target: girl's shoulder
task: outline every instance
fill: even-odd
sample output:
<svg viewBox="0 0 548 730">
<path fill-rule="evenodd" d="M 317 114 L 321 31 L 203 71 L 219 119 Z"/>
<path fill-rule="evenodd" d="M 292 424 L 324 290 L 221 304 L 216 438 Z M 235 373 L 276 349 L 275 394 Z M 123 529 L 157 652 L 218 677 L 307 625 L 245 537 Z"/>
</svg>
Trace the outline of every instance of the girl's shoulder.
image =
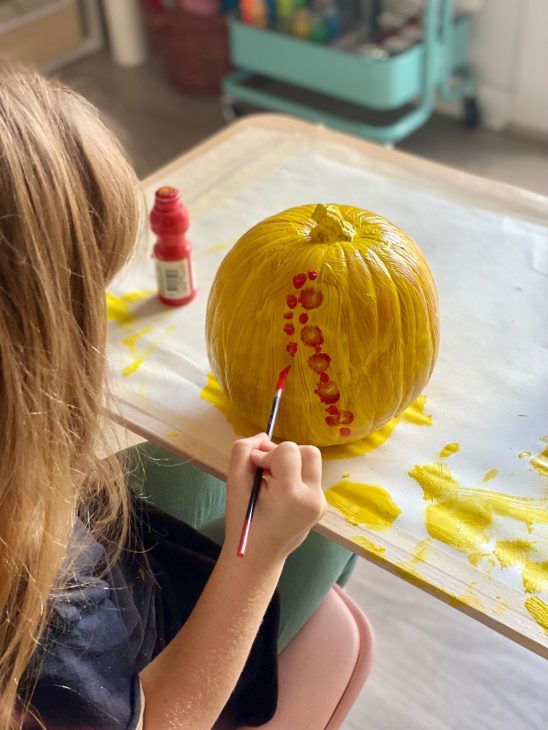
<svg viewBox="0 0 548 730">
<path fill-rule="evenodd" d="M 155 596 L 155 580 L 145 564 L 143 555 L 126 555 L 105 571 L 107 555 L 104 547 L 96 541 L 82 523 L 75 524 L 72 549 L 76 550 L 71 580 L 65 588 L 51 596 L 51 618 L 30 667 L 29 680 L 36 682 L 30 705 L 46 720 L 46 727 L 59 728 L 80 726 L 83 720 L 92 728 L 134 728 L 133 718 L 138 717 L 140 700 L 138 673 L 150 660 L 156 643 Z"/>
</svg>

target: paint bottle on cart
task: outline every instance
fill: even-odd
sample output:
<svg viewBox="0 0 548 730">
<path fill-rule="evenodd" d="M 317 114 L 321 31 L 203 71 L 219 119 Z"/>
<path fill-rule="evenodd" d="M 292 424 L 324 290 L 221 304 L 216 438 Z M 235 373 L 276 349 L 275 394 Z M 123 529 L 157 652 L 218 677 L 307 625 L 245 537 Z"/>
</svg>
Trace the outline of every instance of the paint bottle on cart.
<svg viewBox="0 0 548 730">
<path fill-rule="evenodd" d="M 155 260 L 159 299 L 165 304 L 172 306 L 182 306 L 193 300 L 197 292 L 193 274 L 191 256 L 191 244 L 186 235 L 189 225 L 189 215 L 182 203 L 177 189 L 169 186 L 163 186 L 156 192 L 154 205 L 150 214 L 151 230 L 158 236 L 152 252 Z"/>
</svg>

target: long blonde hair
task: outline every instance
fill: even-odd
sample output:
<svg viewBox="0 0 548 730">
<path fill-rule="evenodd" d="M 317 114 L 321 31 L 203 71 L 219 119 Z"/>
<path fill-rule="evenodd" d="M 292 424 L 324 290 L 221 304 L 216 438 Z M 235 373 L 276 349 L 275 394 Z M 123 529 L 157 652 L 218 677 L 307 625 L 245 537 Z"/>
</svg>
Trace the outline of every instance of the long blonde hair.
<svg viewBox="0 0 548 730">
<path fill-rule="evenodd" d="M 0 70 L 0 639 L 0 727 L 13 727 L 15 704 L 21 704 L 18 687 L 48 620 L 48 596 L 65 584 L 68 574 L 67 547 L 76 517 L 81 516 L 96 536 L 112 538 L 116 526 L 116 543 L 123 541 L 128 523 L 128 496 L 121 471 L 114 460 L 102 463 L 95 455 L 100 429 L 105 377 L 105 287 L 126 261 L 134 245 L 139 219 L 138 181 L 112 133 L 103 125 L 95 109 L 74 92 L 33 72 L 4 65 Z"/>
</svg>

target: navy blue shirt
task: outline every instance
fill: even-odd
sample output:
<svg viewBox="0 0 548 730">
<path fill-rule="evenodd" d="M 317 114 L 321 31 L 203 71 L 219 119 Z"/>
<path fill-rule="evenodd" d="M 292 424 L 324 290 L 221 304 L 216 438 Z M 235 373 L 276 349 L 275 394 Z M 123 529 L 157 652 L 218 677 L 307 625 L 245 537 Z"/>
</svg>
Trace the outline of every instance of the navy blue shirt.
<svg viewBox="0 0 548 730">
<path fill-rule="evenodd" d="M 190 614 L 212 570 L 220 548 L 191 527 L 161 512 L 142 500 L 136 500 L 137 520 L 132 542 L 139 548 L 125 551 L 116 564 L 101 577 L 106 559 L 105 548 L 93 539 L 81 522 L 76 523 L 74 538 L 82 548 L 76 561 L 73 581 L 64 591 L 51 597 L 52 617 L 28 671 L 29 681 L 36 681 L 30 704 L 49 730 L 133 730 L 138 727 L 141 709 L 139 673 L 176 634 Z M 279 615 L 279 602 L 276 594 L 269 607 L 245 668 L 223 714 L 236 724 L 261 725 L 273 716 L 277 701 L 277 635 Z M 38 727 L 29 716 L 23 727 L 29 730 Z"/>
</svg>

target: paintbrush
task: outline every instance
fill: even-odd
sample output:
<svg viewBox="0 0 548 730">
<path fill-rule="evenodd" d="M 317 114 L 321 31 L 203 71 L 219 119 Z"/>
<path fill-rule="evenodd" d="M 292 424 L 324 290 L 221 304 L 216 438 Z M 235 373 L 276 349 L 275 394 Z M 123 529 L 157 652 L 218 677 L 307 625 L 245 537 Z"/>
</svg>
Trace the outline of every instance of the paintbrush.
<svg viewBox="0 0 548 730">
<path fill-rule="evenodd" d="M 263 469 L 259 467 L 256 470 L 246 514 L 242 530 L 237 553 L 238 557 L 244 557 L 246 551 L 251 523 L 263 475 Z M 277 415 L 286 380 L 288 374 L 291 366 L 289 365 L 280 372 L 266 430 L 267 437 L 271 439 L 274 429 Z"/>
</svg>

